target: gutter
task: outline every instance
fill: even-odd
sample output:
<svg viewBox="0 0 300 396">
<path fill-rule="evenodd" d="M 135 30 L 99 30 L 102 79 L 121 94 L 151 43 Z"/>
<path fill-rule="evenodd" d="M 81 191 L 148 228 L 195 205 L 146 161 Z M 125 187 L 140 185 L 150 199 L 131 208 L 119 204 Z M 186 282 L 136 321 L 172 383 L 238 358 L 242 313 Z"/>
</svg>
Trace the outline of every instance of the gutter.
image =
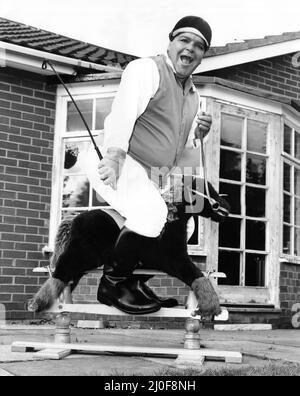
<svg viewBox="0 0 300 396">
<path fill-rule="evenodd" d="M 92 72 L 119 72 L 123 70 L 119 67 L 116 67 L 96 64 L 94 63 L 80 60 L 34 49 L 0 41 L 0 67 L 9 66 L 26 70 L 41 74 L 49 75 L 53 75 L 52 69 L 42 70 L 42 64 L 45 59 L 55 62 L 58 72 L 62 74 L 75 75 L 77 74 L 76 68 L 83 68 L 88 69 Z"/>
</svg>

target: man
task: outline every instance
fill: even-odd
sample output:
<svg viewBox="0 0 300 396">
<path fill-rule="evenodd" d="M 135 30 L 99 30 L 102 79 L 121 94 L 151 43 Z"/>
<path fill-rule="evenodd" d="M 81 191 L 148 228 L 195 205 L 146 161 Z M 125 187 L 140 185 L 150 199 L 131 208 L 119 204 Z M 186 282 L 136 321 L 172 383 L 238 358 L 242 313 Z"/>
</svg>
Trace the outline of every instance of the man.
<svg viewBox="0 0 300 396">
<path fill-rule="evenodd" d="M 191 160 L 191 167 L 194 157 L 199 158 L 199 152 L 194 145 L 194 140 L 210 131 L 212 120 L 210 115 L 199 113 L 199 97 L 193 84 L 191 75 L 200 64 L 211 43 L 211 29 L 207 22 L 197 16 L 189 16 L 181 19 L 175 26 L 171 33 L 167 54 L 133 61 L 128 65 L 123 74 L 119 89 L 112 106 L 112 111 L 105 121 L 104 145 L 101 150 L 104 157 L 100 163 L 97 176 L 95 172 L 88 172 L 89 179 L 96 192 L 126 219 L 115 247 L 113 265 L 105 268 L 99 287 L 98 298 L 100 302 L 117 307 L 127 313 L 150 313 L 159 310 L 161 305 L 142 290 L 129 284 L 128 280 L 137 266 L 142 255 L 156 248 L 155 244 L 161 233 L 167 220 L 168 208 L 161 195 L 156 177 L 158 173 L 169 174 L 174 167 L 179 166 L 183 157 Z M 202 278 L 205 291 L 212 297 L 212 311 L 219 311 L 218 299 L 208 279 Z"/>
</svg>

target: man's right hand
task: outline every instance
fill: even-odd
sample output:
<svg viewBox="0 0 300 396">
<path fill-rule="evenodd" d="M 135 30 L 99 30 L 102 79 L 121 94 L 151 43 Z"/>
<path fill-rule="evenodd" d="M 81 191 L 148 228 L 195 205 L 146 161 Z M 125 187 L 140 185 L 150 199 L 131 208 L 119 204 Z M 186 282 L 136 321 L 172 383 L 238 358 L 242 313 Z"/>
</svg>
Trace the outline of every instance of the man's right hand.
<svg viewBox="0 0 300 396">
<path fill-rule="evenodd" d="M 116 148 L 109 148 L 106 155 L 101 161 L 98 167 L 98 172 L 101 179 L 105 185 L 110 185 L 113 189 L 117 189 L 117 182 L 121 173 L 124 161 L 126 157 L 126 153 L 122 149 Z"/>
</svg>

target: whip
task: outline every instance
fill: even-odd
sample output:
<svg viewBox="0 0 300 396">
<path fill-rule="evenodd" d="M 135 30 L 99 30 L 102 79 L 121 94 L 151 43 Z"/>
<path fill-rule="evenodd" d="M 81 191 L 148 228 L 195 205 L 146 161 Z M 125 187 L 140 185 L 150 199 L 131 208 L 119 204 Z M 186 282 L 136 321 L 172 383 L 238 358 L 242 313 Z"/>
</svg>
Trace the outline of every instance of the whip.
<svg viewBox="0 0 300 396">
<path fill-rule="evenodd" d="M 71 99 L 83 122 L 88 132 L 92 142 L 100 161 L 103 159 L 102 155 L 96 143 L 92 133 L 83 115 L 76 102 L 65 83 L 64 82 L 54 67 L 51 61 L 47 60 L 44 60 L 42 66 L 42 70 L 47 70 L 47 65 L 49 65 L 52 70 L 56 75 L 60 82 L 63 86 Z"/>
</svg>

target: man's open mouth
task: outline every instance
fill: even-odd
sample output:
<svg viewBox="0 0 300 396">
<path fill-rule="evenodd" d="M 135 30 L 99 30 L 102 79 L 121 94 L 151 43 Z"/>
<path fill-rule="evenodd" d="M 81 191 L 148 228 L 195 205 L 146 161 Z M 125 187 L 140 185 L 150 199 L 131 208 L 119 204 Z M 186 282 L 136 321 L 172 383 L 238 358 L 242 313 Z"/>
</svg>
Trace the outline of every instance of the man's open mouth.
<svg viewBox="0 0 300 396">
<path fill-rule="evenodd" d="M 188 56 L 183 55 L 181 56 L 180 57 L 181 62 L 185 65 L 189 65 L 193 62 L 193 58 Z"/>
</svg>

